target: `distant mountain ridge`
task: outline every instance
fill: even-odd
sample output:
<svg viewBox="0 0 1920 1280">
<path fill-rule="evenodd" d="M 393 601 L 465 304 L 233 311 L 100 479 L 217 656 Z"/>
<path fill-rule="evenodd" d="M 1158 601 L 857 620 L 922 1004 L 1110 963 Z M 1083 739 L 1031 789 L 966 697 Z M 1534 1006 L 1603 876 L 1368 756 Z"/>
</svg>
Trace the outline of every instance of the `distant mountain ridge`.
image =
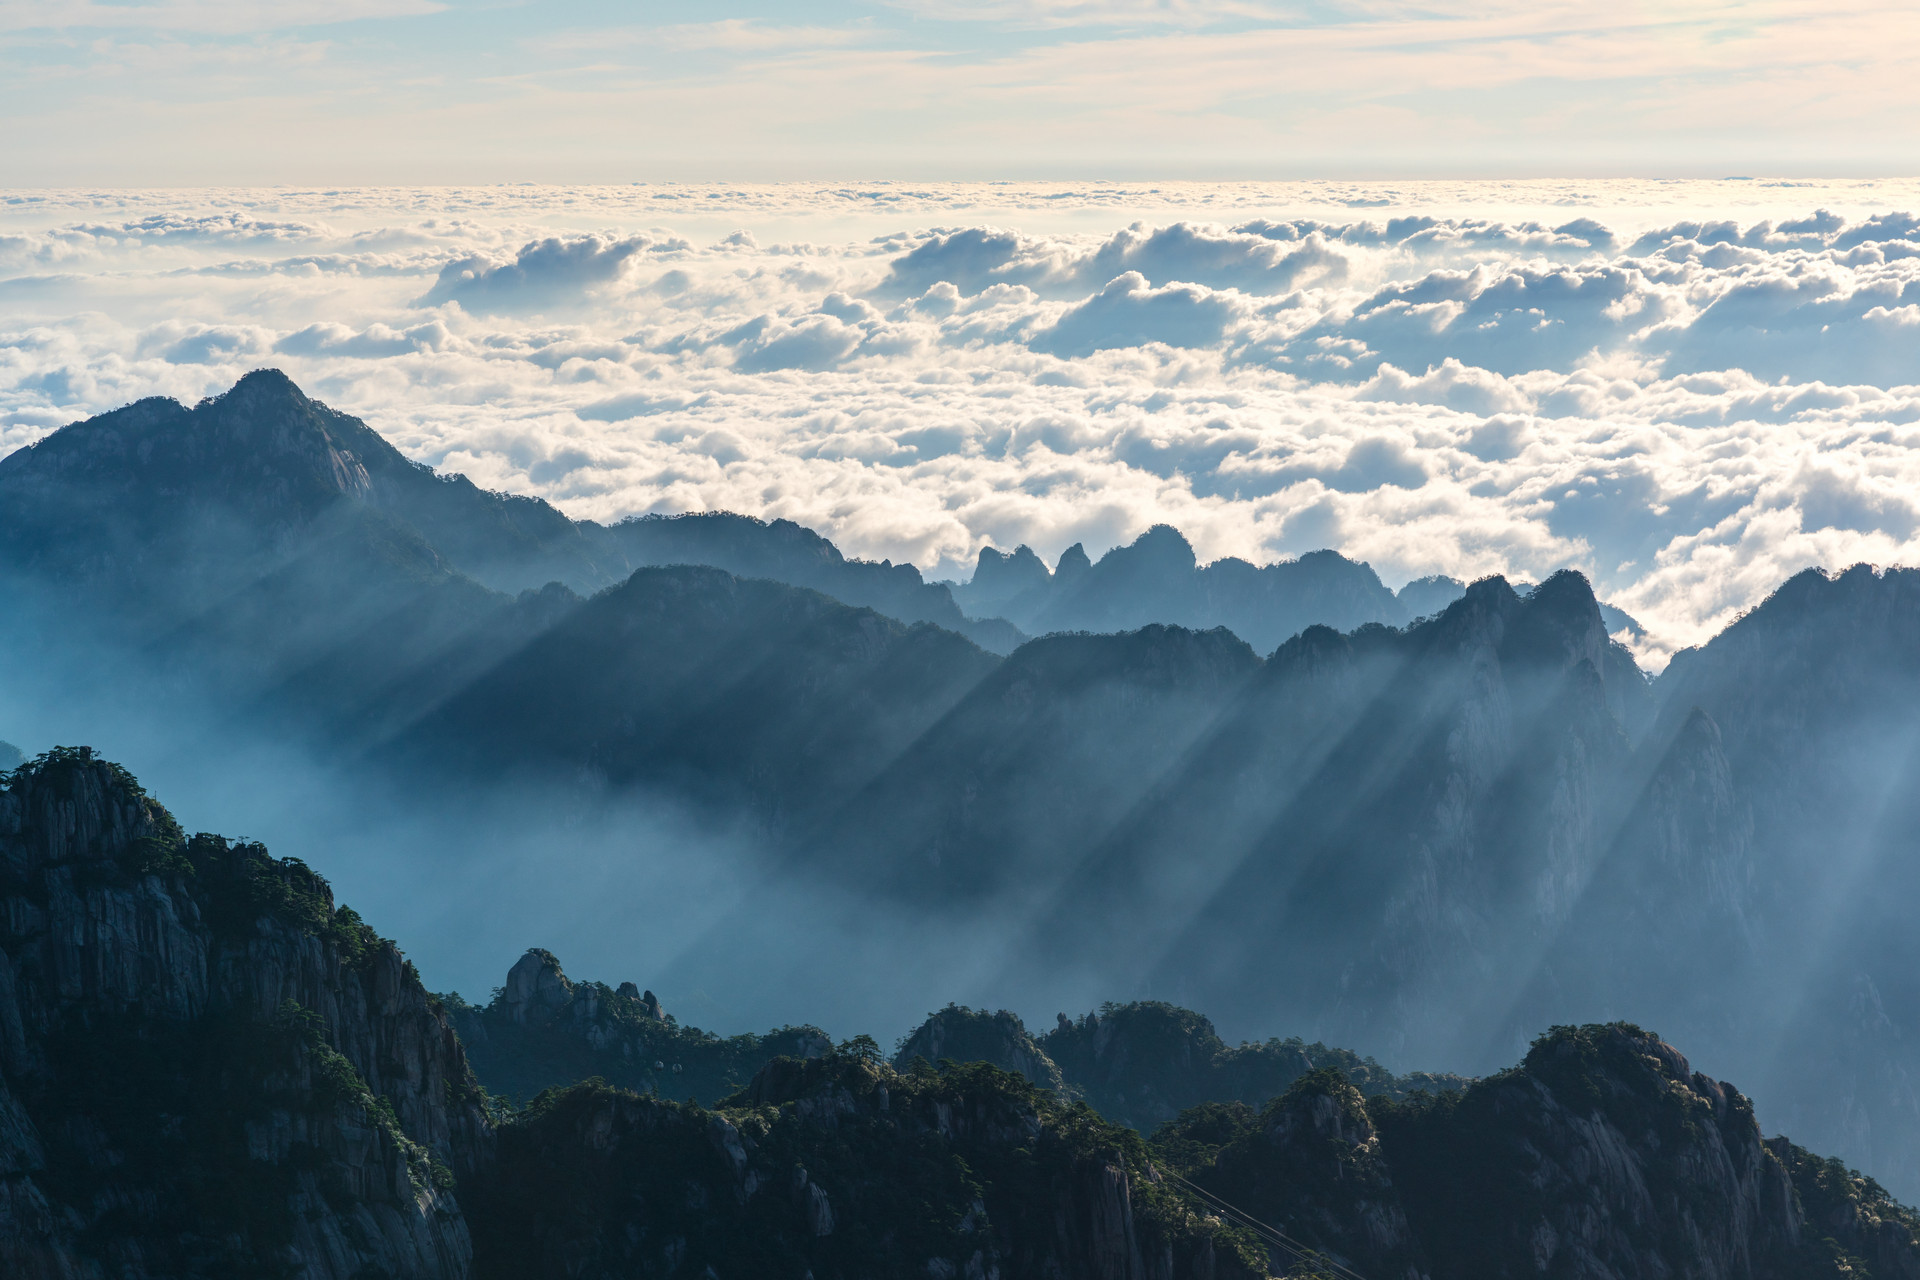
<svg viewBox="0 0 1920 1280">
<path fill-rule="evenodd" d="M 1176 528 L 1155 524 L 1129 545 L 1115 547 L 1093 563 L 1079 543 L 1066 549 L 1053 572 L 1024 544 L 1007 554 L 989 546 L 980 551 L 972 580 L 950 585 L 955 599 L 972 614 L 1003 616 L 1034 636 L 1063 631 L 1120 632 L 1160 623 L 1202 630 L 1225 627 L 1264 656 L 1311 625 L 1346 632 L 1374 622 L 1397 627 L 1441 612 L 1465 593 L 1467 583 L 1434 575 L 1409 582 L 1397 593 L 1386 588 L 1369 565 L 1348 560 L 1334 550 L 1321 550 L 1258 567 L 1234 556 L 1200 566 L 1190 543 Z M 1600 605 L 1610 633 L 1644 634 L 1638 623 L 1610 605 Z M 1523 594 L 1532 584 L 1516 586 Z"/>
</svg>

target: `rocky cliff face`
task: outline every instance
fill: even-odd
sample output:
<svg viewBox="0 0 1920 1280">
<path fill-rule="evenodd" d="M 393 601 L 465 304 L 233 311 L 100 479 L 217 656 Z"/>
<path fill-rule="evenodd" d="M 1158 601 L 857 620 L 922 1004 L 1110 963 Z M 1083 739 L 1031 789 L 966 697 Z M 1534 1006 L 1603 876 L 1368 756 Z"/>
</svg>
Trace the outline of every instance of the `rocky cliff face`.
<svg viewBox="0 0 1920 1280">
<path fill-rule="evenodd" d="M 1363 1093 L 1402 1097 L 1415 1090 L 1442 1091 L 1464 1087 L 1465 1078 L 1427 1073 L 1397 1074 L 1350 1051 L 1293 1039 L 1228 1045 L 1205 1016 L 1162 1002 L 1142 1001 L 1107 1005 L 1076 1020 L 1059 1013 L 1054 1027 L 1036 1038 L 1015 1014 L 951 1006 L 934 1014 L 902 1042 L 893 1060 L 896 1070 L 908 1071 L 916 1061 L 986 1062 L 1020 1075 L 1064 1100 L 1083 1100 L 1110 1121 L 1148 1133 L 1189 1107 L 1209 1103 L 1262 1104 L 1314 1070 L 1333 1069 Z"/>
<path fill-rule="evenodd" d="M 1231 1118 L 1225 1132 L 1206 1133 L 1221 1126 L 1217 1111 L 1174 1126 L 1166 1141 L 1174 1143 L 1173 1133 L 1190 1134 L 1224 1143 L 1201 1174 L 1202 1184 L 1228 1196 L 1230 1204 L 1270 1224 L 1283 1224 L 1286 1234 L 1309 1249 L 1335 1259 L 1365 1259 L 1367 1275 L 1415 1280 L 1429 1270 L 1384 1156 L 1379 1135 L 1362 1094 L 1335 1069 L 1323 1068 L 1306 1074 L 1254 1117 L 1249 1110 Z"/>
<path fill-rule="evenodd" d="M 546 1089 L 598 1077 L 615 1086 L 667 1098 L 693 1098 L 710 1104 L 738 1090 L 773 1057 L 817 1058 L 833 1050 L 832 1040 L 810 1025 L 725 1037 L 678 1024 L 651 993 L 628 981 L 613 989 L 603 983 L 570 981 L 552 951 L 532 948 L 513 965 L 497 997 L 486 1006 L 474 1006 L 455 996 L 442 997 L 480 1079 L 492 1092 L 524 1101 Z"/>
<path fill-rule="evenodd" d="M 810 1029 L 761 1043 L 816 1055 L 764 1061 L 753 1084 L 713 1112 L 595 1084 L 550 1092 L 497 1128 L 446 1015 L 393 946 L 376 937 L 305 867 L 249 845 L 184 834 L 124 771 L 80 749 L 50 752 L 0 782 L 0 1271 L 33 1279 L 260 1276 L 297 1280 L 701 1274 L 886 1274 L 907 1258 L 918 1275 L 1223 1280 L 1251 1275 L 1243 1240 L 1195 1216 L 1155 1182 L 1137 1139 L 991 1068 L 896 1075 L 866 1042 L 835 1054 Z M 532 951 L 517 964 L 489 1017 L 462 1011 L 477 1027 L 579 1038 L 605 1055 L 636 1043 L 727 1055 L 743 1045 L 679 1029 L 646 992 L 570 982 L 550 952 Z"/>
<path fill-rule="evenodd" d="M 1825 1164 L 1781 1140 L 1763 1144 L 1749 1101 L 1734 1088 L 1693 1071 L 1682 1056 L 1650 1034 L 1619 1024 L 1558 1029 L 1538 1041 L 1522 1065 L 1447 1096 L 1365 1100 L 1335 1074 L 1314 1072 L 1258 1115 L 1195 1111 L 1156 1135 L 1154 1150 L 1204 1186 L 1364 1275 L 1448 1280 L 1551 1275 L 1593 1280 L 1687 1276 L 1706 1280 L 1909 1274 L 1920 1261 L 1920 1218 L 1842 1166 Z"/>
<path fill-rule="evenodd" d="M 0 1270 L 23 1277 L 234 1275 L 459 1277 L 468 1274 L 471 1243 L 451 1188 L 484 1160 L 491 1130 L 456 1037 L 398 952 L 333 902 L 325 884 L 297 863 L 276 861 L 259 848 L 183 833 L 125 772 L 80 750 L 56 752 L 15 772 L 0 790 L 0 1189 Z"/>
<path fill-rule="evenodd" d="M 902 1043 L 892 1060 L 897 1070 L 908 1070 L 917 1059 L 932 1065 L 946 1059 L 961 1063 L 987 1062 L 1016 1074 L 1063 1097 L 1075 1096 L 1059 1068 L 1028 1032 L 1020 1018 L 1008 1011 L 990 1012 L 952 1005 L 933 1014 Z"/>
<path fill-rule="evenodd" d="M 776 1059 L 715 1112 L 588 1085 L 543 1096 L 522 1120 L 501 1131 L 499 1174 L 474 1194 L 482 1278 L 702 1275 L 927 1276 L 939 1280 L 1047 1277 L 1070 1280 L 1252 1280 L 1260 1261 L 1247 1238 L 1195 1213 L 1158 1178 L 1136 1136 L 1056 1103 L 1021 1078 L 988 1066 L 896 1073 L 869 1055 L 838 1053 L 814 1060 Z"/>
<path fill-rule="evenodd" d="M 1683 753 L 1705 716 L 1718 731 L 1719 760 L 1695 773 L 1706 801 L 1674 804 L 1670 811 L 1701 826 L 1684 842 L 1700 852 L 1705 915 L 1726 935 L 1734 920 L 1729 898 L 1755 941 L 1753 963 L 1733 967 L 1718 986 L 1723 1007 L 1750 1009 L 1734 1027 L 1702 1026 L 1702 1051 L 1743 1063 L 1742 1075 L 1768 1120 L 1873 1172 L 1909 1198 L 1920 1194 L 1920 983 L 1920 933 L 1911 928 L 1910 907 L 1920 893 L 1915 837 L 1920 815 L 1920 571 L 1857 565 L 1837 574 L 1804 571 L 1702 648 L 1679 653 L 1655 686 L 1663 707 L 1652 741 Z M 1789 1002 L 1768 997 L 1786 989 L 1797 993 Z"/>
</svg>

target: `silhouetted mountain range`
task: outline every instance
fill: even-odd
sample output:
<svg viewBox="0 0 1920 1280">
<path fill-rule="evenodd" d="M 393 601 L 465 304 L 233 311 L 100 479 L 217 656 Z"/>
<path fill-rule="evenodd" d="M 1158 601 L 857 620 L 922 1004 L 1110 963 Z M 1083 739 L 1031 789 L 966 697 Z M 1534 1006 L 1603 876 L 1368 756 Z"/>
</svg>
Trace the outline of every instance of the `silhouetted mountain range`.
<svg viewBox="0 0 1920 1280">
<path fill-rule="evenodd" d="M 1232 556 L 1201 566 L 1185 536 L 1169 525 L 1155 525 L 1129 545 L 1112 549 L 1093 563 L 1079 543 L 1066 549 L 1053 572 L 1024 544 L 1009 554 L 983 547 L 970 582 L 950 585 L 956 601 L 972 614 L 1003 616 L 1033 635 L 1065 631 L 1118 632 L 1155 624 L 1172 624 L 1200 630 L 1225 627 L 1264 654 L 1313 624 L 1347 632 L 1373 622 L 1397 626 L 1439 613 L 1465 593 L 1466 584 L 1443 575 L 1412 580 L 1397 593 L 1388 590 L 1370 567 L 1327 549 L 1259 567 Z M 1609 633 L 1643 634 L 1637 621 L 1604 603 L 1601 608 Z"/>
<path fill-rule="evenodd" d="M 316 742 L 402 798 L 454 806 L 517 784 L 565 791 L 564 819 L 610 795 L 664 796 L 750 826 L 784 873 L 831 889 L 929 949 L 974 930 L 973 970 L 1045 1007 L 1084 1008 L 1105 993 L 1167 993 L 1236 1027 L 1277 1028 L 1407 1062 L 1481 1073 L 1515 1057 L 1542 1024 L 1627 1018 L 1677 1029 L 1704 1059 L 1739 1070 L 1767 1114 L 1905 1190 L 1920 1187 L 1920 960 L 1907 915 L 1916 898 L 1914 726 L 1920 725 L 1920 573 L 1806 574 L 1649 683 L 1584 578 L 1563 572 L 1522 593 L 1504 581 L 1413 583 L 1396 598 L 1365 568 L 1324 552 L 1263 569 L 1230 561 L 1200 569 L 1179 534 L 1159 528 L 1098 562 L 990 556 L 958 598 L 906 567 L 852 563 L 804 529 L 728 516 L 596 526 L 415 468 L 360 423 L 308 400 L 280 375 L 262 372 L 193 409 L 154 399 L 61 431 L 0 461 L 0 549 L 8 680 L 44 701 L 93 696 L 166 724 L 213 712 L 258 734 Z M 1024 627 L 1133 627 L 1115 634 L 1046 634 L 1001 657 L 941 623 L 991 605 Z"/>
<path fill-rule="evenodd" d="M 849 608 L 815 592 L 702 567 L 645 569 L 561 616 L 551 627 L 451 697 L 407 735 L 405 743 L 469 776 L 495 769 L 590 770 L 610 784 L 663 783 L 712 803 L 749 806 L 777 826 L 815 801 L 848 796 L 949 710 L 997 661 L 964 638 L 924 623 L 907 626 L 868 610 Z"/>
</svg>

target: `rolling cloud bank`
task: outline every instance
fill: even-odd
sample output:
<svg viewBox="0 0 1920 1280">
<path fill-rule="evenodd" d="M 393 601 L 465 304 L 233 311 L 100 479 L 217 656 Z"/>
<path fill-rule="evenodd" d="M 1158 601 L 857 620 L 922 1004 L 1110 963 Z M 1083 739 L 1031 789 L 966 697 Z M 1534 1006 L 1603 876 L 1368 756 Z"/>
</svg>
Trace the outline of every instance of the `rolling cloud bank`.
<svg viewBox="0 0 1920 1280">
<path fill-rule="evenodd" d="M 0 451 L 20 447 L 64 423 L 155 392 L 191 401 L 268 362 L 379 427 L 418 460 L 594 518 L 720 508 L 800 520 L 856 555 L 914 562 L 931 576 L 965 576 L 979 548 L 1030 545 L 1050 562 L 1075 541 L 1097 554 L 1160 521 L 1183 528 L 1204 561 L 1233 554 L 1261 563 L 1328 546 L 1373 564 L 1390 584 L 1430 574 L 1526 578 L 1573 566 L 1648 626 L 1643 661 L 1699 641 L 1799 567 L 1914 559 L 1920 216 L 1872 210 L 1900 192 L 1865 186 L 1755 191 L 1751 184 L 1589 184 L 1581 191 L 1470 184 L 1377 191 L 1321 185 L 1286 188 L 546 189 L 357 193 L 224 192 L 182 196 L 15 195 L 0 235 Z M 1741 217 L 1699 217 L 1699 202 L 1717 198 Z"/>
</svg>

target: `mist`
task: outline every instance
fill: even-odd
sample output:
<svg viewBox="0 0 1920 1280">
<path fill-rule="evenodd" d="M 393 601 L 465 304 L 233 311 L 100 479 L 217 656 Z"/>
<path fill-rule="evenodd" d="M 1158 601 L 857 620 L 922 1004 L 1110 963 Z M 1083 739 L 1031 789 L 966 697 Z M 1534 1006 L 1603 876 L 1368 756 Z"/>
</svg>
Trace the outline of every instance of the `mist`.
<svg viewBox="0 0 1920 1280">
<path fill-rule="evenodd" d="M 299 858 L 331 881 L 336 897 L 401 946 L 431 990 L 456 991 L 483 1004 L 527 947 L 551 948 L 576 978 L 640 982 L 684 1023 L 725 1034 L 810 1022 L 843 1039 L 866 1032 L 890 1044 L 935 1009 L 953 1001 L 1027 1011 L 1091 1008 L 1116 994 L 1096 980 L 1071 993 L 1005 971 L 1005 960 L 1029 923 L 990 902 L 957 914 L 894 910 L 852 887 L 791 864 L 762 830 L 666 796 L 611 793 L 601 786 L 512 779 L 447 790 L 378 772 L 348 752 L 328 753 L 251 715 L 214 715 L 200 687 L 124 651 L 90 646 L 70 612 L 34 616 L 16 591 L 0 643 L 0 736 L 31 756 L 57 745 L 85 745 L 128 768 L 187 828 L 265 844 L 275 856 Z M 61 636 L 56 651 L 40 646 L 48 634 Z"/>
<path fill-rule="evenodd" d="M 1480 1075 L 1504 1068 L 1548 1025 L 1622 1019 L 1654 1027 L 1751 1092 L 1761 1112 L 1900 1188 L 1918 1178 L 1916 1088 L 1901 1047 L 1920 1022 L 1919 962 L 1898 905 L 1912 900 L 1909 804 L 1920 693 L 1912 571 L 1805 572 L 1651 682 L 1626 643 L 1635 633 L 1579 573 L 1390 592 L 1370 566 L 1327 552 L 1280 564 L 1201 563 L 1181 531 L 1159 526 L 1097 558 L 979 557 L 983 580 L 931 584 L 912 566 L 859 562 L 797 523 L 710 514 L 602 525 L 416 467 L 373 430 L 264 370 L 194 408 L 148 399 L 0 459 L 0 549 L 5 555 L 0 736 L 29 751 L 84 744 L 125 765 L 184 822 L 300 858 L 414 961 L 428 987 L 485 1005 L 529 947 L 550 950 L 574 979 L 649 988 L 680 1023 L 723 1034 L 806 1024 L 891 1045 L 948 1002 L 1013 1011 L 1037 1027 L 1126 1000 L 1164 1000 L 1205 1013 L 1229 1039 L 1296 1036 L 1376 1058 L 1389 1069 Z"/>
</svg>

